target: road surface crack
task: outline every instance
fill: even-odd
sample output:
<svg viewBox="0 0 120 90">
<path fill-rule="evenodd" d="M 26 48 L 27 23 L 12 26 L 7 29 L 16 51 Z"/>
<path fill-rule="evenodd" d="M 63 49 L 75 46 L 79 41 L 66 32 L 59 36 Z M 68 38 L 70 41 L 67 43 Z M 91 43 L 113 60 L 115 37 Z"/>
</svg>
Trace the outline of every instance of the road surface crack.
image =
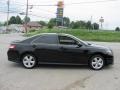
<svg viewBox="0 0 120 90">
<path fill-rule="evenodd" d="M 79 80 L 75 81 L 72 83 L 63 88 L 62 90 L 80 90 L 77 88 L 85 88 L 86 86 L 85 85 L 85 81 L 89 79 L 91 76 L 88 76 L 84 78 Z"/>
</svg>

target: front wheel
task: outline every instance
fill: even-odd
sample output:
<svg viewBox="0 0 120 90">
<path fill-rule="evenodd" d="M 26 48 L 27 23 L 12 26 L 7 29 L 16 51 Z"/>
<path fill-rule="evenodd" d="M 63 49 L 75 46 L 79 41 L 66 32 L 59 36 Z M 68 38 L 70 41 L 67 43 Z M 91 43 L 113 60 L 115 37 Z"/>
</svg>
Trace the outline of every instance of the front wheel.
<svg viewBox="0 0 120 90">
<path fill-rule="evenodd" d="M 99 70 L 103 68 L 104 66 L 104 62 L 105 64 L 104 59 L 101 55 L 94 55 L 90 60 L 89 64 L 91 68 L 95 70 Z"/>
<path fill-rule="evenodd" d="M 25 54 L 22 59 L 22 63 L 25 68 L 30 69 L 36 66 L 37 62 L 37 61 L 34 55 L 30 54 Z"/>
</svg>

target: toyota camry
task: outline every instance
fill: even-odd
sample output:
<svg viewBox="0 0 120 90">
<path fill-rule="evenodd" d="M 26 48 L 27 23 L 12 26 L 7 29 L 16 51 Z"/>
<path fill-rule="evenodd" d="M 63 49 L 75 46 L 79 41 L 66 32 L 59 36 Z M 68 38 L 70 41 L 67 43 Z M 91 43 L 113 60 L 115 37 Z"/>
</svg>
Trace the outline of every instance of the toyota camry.
<svg viewBox="0 0 120 90">
<path fill-rule="evenodd" d="M 95 70 L 99 70 L 108 65 L 113 64 L 114 60 L 113 59 L 113 53 L 111 49 L 107 47 L 102 46 L 88 43 L 72 35 L 60 33 L 59 34 L 55 33 L 41 33 L 43 34 L 36 35 L 21 41 L 15 41 L 11 43 L 9 49 L 7 53 L 8 57 L 8 60 L 11 61 L 19 63 L 21 63 L 24 67 L 29 69 L 34 67 L 38 64 L 53 64 L 70 65 L 87 65 L 91 68 Z"/>
</svg>

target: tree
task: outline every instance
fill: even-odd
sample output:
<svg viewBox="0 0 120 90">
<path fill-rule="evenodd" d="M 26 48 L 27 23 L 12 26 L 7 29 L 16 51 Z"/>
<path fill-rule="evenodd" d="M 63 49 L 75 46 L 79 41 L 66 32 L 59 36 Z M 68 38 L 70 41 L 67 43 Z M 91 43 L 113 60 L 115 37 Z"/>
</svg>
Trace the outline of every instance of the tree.
<svg viewBox="0 0 120 90">
<path fill-rule="evenodd" d="M 30 17 L 27 17 L 25 16 L 23 21 L 25 22 L 23 23 L 28 22 L 26 23 L 30 22 Z"/>
<path fill-rule="evenodd" d="M 120 31 L 120 28 L 118 27 L 116 27 L 115 31 Z"/>
<path fill-rule="evenodd" d="M 42 26 L 46 26 L 47 25 L 45 21 L 39 21 L 38 23 L 42 25 Z"/>
<path fill-rule="evenodd" d="M 22 21 L 20 17 L 18 16 L 16 16 L 16 24 L 22 24 Z"/>
<path fill-rule="evenodd" d="M 99 28 L 99 24 L 95 23 L 93 23 L 92 27 L 93 25 L 93 29 L 98 30 Z"/>
<path fill-rule="evenodd" d="M 48 23 L 48 28 L 51 29 L 55 26 L 51 23 Z"/>
<path fill-rule="evenodd" d="M 74 23 L 76 22 L 72 21 L 70 24 L 70 28 L 73 28 L 74 27 Z"/>
<path fill-rule="evenodd" d="M 91 21 L 88 21 L 86 24 L 86 29 L 90 29 L 88 30 L 92 29 L 92 26 Z"/>
<path fill-rule="evenodd" d="M 79 20 L 80 26 L 80 28 L 84 29 L 85 27 L 86 29 L 86 22 L 81 20 L 80 22 Z"/>
<path fill-rule="evenodd" d="M 56 18 L 51 18 L 53 19 L 49 19 L 51 20 L 47 23 L 52 25 L 55 26 L 56 24 Z"/>
<path fill-rule="evenodd" d="M 9 21 L 9 24 L 16 24 L 16 17 L 14 16 L 12 16 Z"/>
<path fill-rule="evenodd" d="M 70 19 L 68 17 L 64 17 L 63 19 L 63 23 L 65 27 L 69 27 L 70 23 Z"/>
<path fill-rule="evenodd" d="M 75 21 L 77 22 L 72 21 L 70 24 L 70 27 L 74 29 L 81 28 L 81 29 L 85 29 L 86 27 L 86 22 L 84 21 Z"/>
<path fill-rule="evenodd" d="M 80 23 L 81 22 L 77 21 L 74 23 L 74 27 L 73 28 L 75 29 L 80 28 Z"/>
</svg>

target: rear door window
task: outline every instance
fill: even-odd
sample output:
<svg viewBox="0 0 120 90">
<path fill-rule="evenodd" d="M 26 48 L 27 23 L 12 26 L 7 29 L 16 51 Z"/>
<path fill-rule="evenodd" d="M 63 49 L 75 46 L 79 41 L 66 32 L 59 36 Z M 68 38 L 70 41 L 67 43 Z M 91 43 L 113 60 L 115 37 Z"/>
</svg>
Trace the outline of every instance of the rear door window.
<svg viewBox="0 0 120 90">
<path fill-rule="evenodd" d="M 58 42 L 58 40 L 57 35 L 42 35 L 36 39 L 31 42 L 34 43 L 41 44 L 39 43 L 48 44 L 57 44 Z"/>
</svg>

